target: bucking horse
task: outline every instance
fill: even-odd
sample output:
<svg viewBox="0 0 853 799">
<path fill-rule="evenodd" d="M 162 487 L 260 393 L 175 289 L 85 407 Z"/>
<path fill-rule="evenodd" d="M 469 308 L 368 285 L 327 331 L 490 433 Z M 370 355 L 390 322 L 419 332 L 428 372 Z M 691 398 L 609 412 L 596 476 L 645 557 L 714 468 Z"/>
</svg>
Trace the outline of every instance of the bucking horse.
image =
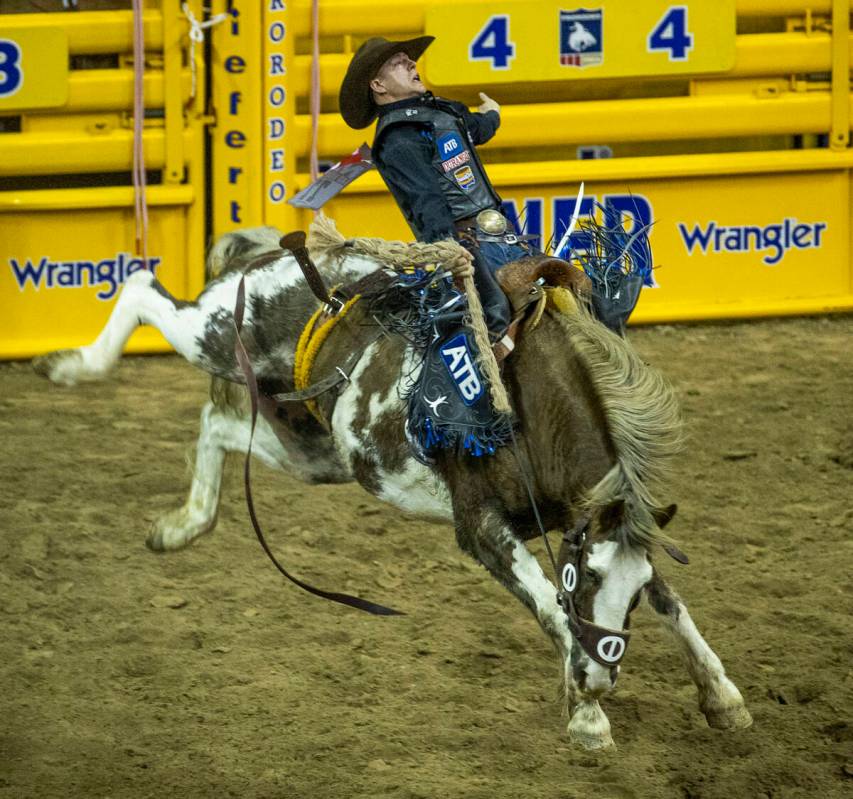
<svg viewBox="0 0 853 799">
<path fill-rule="evenodd" d="M 739 730 L 752 722 L 741 695 L 694 624 L 685 605 L 653 566 L 653 555 L 665 551 L 681 560 L 686 559 L 662 530 L 675 511 L 658 500 L 669 461 L 680 445 L 679 408 L 668 382 L 639 358 L 625 338 L 610 331 L 565 286 L 546 285 L 524 320 L 513 351 L 501 364 L 501 376 L 513 413 L 513 443 L 480 458 L 448 447 L 429 460 L 417 457 L 406 431 L 408 393 L 420 366 L 417 349 L 406 337 L 390 332 L 381 315 L 338 307 L 325 315 L 293 253 L 280 249 L 281 232 L 267 226 L 222 235 L 208 251 L 208 285 L 194 302 L 175 300 L 147 269 L 130 275 L 103 330 L 91 345 L 37 357 L 34 368 L 58 385 L 105 378 L 117 363 L 128 338 L 138 325 L 154 325 L 180 355 L 212 376 L 211 398 L 202 410 L 192 485 L 185 505 L 158 518 L 146 541 L 154 550 L 175 550 L 215 527 L 225 455 L 249 451 L 253 403 L 262 411 L 254 428 L 251 455 L 310 484 L 358 481 L 366 491 L 412 515 L 453 524 L 459 547 L 481 564 L 533 614 L 561 658 L 571 740 L 590 750 L 613 746 L 609 722 L 598 702 L 614 686 L 629 639 L 630 616 L 643 597 L 675 637 L 697 688 L 700 708 L 711 727 Z M 328 220 L 312 225 L 307 252 L 328 285 L 359 286 L 378 274 L 394 276 L 404 263 L 391 263 L 341 237 Z M 562 538 L 552 581 L 525 543 L 547 531 L 560 531 Z M 259 390 L 252 399 L 235 350 L 238 335 Z M 325 381 L 327 390 L 317 393 L 309 388 Z M 548 280 L 533 282 L 531 293 Z"/>
</svg>

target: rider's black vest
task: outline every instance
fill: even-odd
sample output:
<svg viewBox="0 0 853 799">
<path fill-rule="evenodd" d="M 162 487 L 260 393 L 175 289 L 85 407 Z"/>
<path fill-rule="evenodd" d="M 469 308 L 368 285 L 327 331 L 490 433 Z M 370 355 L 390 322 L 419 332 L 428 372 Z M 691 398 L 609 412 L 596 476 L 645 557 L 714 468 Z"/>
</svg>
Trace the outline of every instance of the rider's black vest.
<svg viewBox="0 0 853 799">
<path fill-rule="evenodd" d="M 436 98 L 435 105 L 420 105 L 395 109 L 379 117 L 372 150 L 376 153 L 384 132 L 393 125 L 404 123 L 421 125 L 431 130 L 434 150 L 432 164 L 439 177 L 439 184 L 455 221 L 473 216 L 485 209 L 501 207 L 501 199 L 491 184 L 480 161 L 463 119 L 448 102 Z M 410 209 L 401 207 L 411 228 L 417 231 L 419 225 L 411 218 Z"/>
</svg>

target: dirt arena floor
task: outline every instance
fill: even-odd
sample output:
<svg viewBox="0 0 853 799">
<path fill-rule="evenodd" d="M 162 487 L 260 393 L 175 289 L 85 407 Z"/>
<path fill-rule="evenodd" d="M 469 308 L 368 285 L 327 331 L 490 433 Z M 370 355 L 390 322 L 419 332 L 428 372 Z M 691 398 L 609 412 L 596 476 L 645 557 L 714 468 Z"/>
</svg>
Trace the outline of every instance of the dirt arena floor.
<svg viewBox="0 0 853 799">
<path fill-rule="evenodd" d="M 258 466 L 254 472 L 257 505 L 275 551 L 298 575 L 329 588 L 351 591 L 407 611 L 403 618 L 373 618 L 311 597 L 282 580 L 261 551 L 249 526 L 237 467 L 231 470 L 217 530 L 181 552 L 158 556 L 143 546 L 151 519 L 183 502 L 189 479 L 188 462 L 208 381 L 177 357 L 127 357 L 111 382 L 66 390 L 48 385 L 22 363 L 0 364 L 0 675 L 0 797 L 199 797 L 535 799 L 783 799 L 849 796 L 853 774 L 851 702 L 851 544 L 853 481 L 853 316 L 637 329 L 629 335 L 644 357 L 671 377 L 683 401 L 690 446 L 679 460 L 671 497 L 681 508 L 670 529 L 693 560 L 689 568 L 658 558 L 745 698 L 756 723 L 735 735 L 708 729 L 672 642 L 647 609 L 634 615 L 632 647 L 615 692 L 603 701 L 618 750 L 590 755 L 569 745 L 558 699 L 559 669 L 549 644 L 523 608 L 455 547 L 451 529 L 407 519 L 354 486 L 307 487 Z"/>
</svg>

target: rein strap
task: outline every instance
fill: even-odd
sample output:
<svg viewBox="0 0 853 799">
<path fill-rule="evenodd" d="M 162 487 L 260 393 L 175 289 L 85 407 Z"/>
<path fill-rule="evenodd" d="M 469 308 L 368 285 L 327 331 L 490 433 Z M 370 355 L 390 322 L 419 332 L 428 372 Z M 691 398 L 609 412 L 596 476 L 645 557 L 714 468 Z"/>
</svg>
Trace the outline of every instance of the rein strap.
<svg viewBox="0 0 853 799">
<path fill-rule="evenodd" d="M 252 368 L 251 362 L 240 335 L 242 329 L 245 306 L 245 277 L 242 276 L 239 284 L 234 314 L 234 321 L 236 332 L 234 350 L 237 361 L 244 376 L 251 400 L 251 422 L 249 442 L 244 465 L 244 483 L 248 510 L 253 527 L 261 546 L 278 571 L 289 580 L 304 590 L 316 596 L 336 602 L 375 615 L 406 615 L 401 612 L 361 598 L 341 593 L 327 591 L 314 587 L 291 574 L 281 565 L 270 549 L 262 531 L 255 511 L 251 488 L 250 469 L 252 444 L 259 410 L 259 392 L 256 377 Z"/>
</svg>

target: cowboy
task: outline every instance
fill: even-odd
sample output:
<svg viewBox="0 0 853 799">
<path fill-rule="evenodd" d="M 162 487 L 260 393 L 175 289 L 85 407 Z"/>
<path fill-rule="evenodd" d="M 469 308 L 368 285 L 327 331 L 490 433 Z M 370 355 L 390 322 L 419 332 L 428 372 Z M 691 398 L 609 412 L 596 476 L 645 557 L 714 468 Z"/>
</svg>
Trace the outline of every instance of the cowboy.
<svg viewBox="0 0 853 799">
<path fill-rule="evenodd" d="M 481 92 L 482 103 L 474 114 L 461 103 L 440 99 L 426 89 L 417 70 L 416 62 L 435 38 L 426 35 L 405 41 L 392 41 L 379 37 L 368 39 L 354 55 L 340 89 L 340 111 L 345 122 L 354 129 L 363 129 L 379 116 L 372 151 L 373 160 L 417 239 L 428 243 L 449 238 L 457 239 L 471 254 L 474 266 L 474 280 L 482 302 L 487 325 L 495 339 L 502 337 L 511 319 L 510 305 L 494 277 L 494 271 L 509 262 L 532 254 L 526 245 L 507 233 L 507 221 L 501 212 L 501 199 L 489 181 L 475 147 L 492 139 L 500 123 L 500 105 Z"/>
</svg>

